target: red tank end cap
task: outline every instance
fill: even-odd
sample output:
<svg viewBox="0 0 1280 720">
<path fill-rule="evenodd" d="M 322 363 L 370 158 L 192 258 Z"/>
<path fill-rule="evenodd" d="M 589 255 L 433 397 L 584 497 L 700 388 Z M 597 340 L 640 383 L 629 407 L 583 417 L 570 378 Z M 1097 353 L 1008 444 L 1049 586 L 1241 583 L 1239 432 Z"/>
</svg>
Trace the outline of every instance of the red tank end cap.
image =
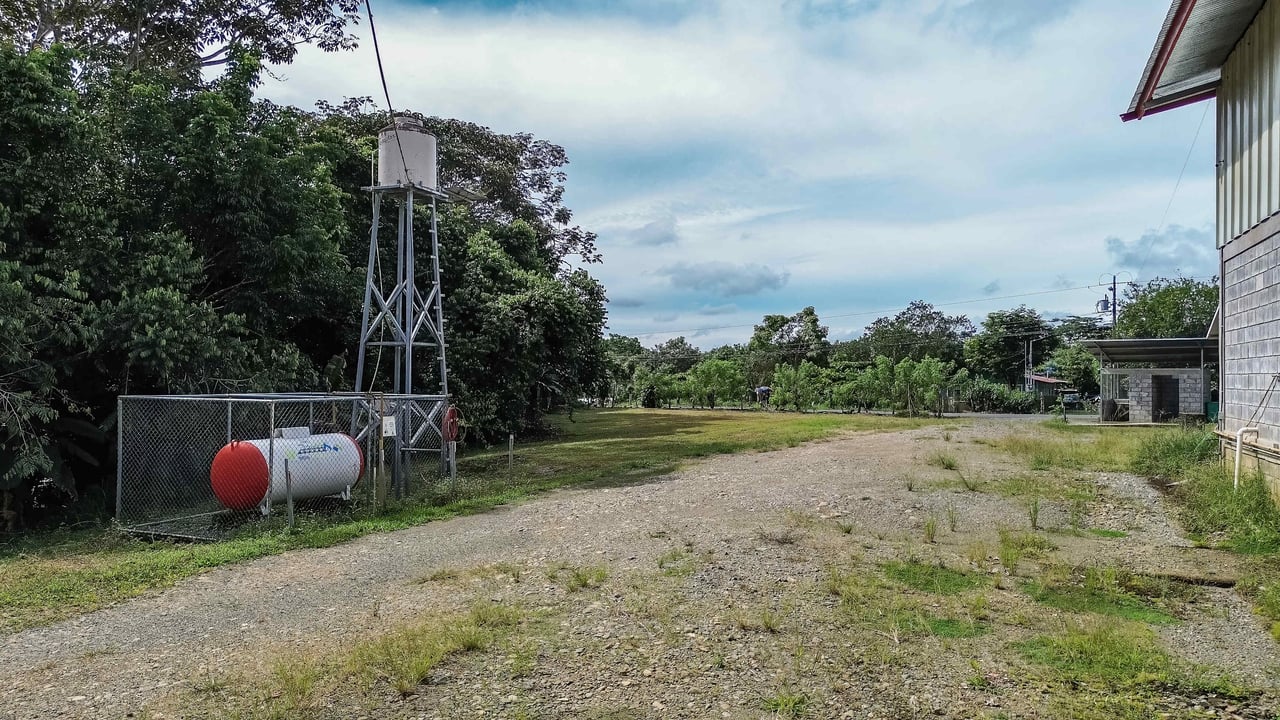
<svg viewBox="0 0 1280 720">
<path fill-rule="evenodd" d="M 269 473 L 267 461 L 262 452 L 251 443 L 237 441 L 224 446 L 216 455 L 211 466 L 210 479 L 213 493 L 225 507 L 235 510 L 249 510 L 257 507 L 266 494 L 269 486 Z"/>
<path fill-rule="evenodd" d="M 359 469 L 357 477 L 357 483 L 361 477 L 362 479 L 365 469 L 365 460 L 362 448 L 357 440 L 349 435 L 343 434 L 351 442 L 357 453 L 359 458 Z"/>
</svg>

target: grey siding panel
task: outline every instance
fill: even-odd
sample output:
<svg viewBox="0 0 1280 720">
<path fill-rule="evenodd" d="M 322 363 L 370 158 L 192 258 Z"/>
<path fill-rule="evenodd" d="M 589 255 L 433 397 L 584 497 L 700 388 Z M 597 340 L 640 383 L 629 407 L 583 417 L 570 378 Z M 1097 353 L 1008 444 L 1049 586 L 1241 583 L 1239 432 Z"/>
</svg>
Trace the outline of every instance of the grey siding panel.
<svg viewBox="0 0 1280 720">
<path fill-rule="evenodd" d="M 1225 432 L 1232 433 L 1250 421 L 1260 428 L 1259 441 L 1266 444 L 1280 443 L 1280 383 L 1269 393 L 1275 374 L 1280 372 L 1280 238 L 1272 237 L 1226 261 L 1224 269 L 1223 297 L 1225 310 L 1221 325 L 1224 341 L 1220 414 Z"/>
<path fill-rule="evenodd" d="M 1280 0 L 1273 0 L 1265 4 L 1223 65 L 1217 103 L 1218 145 L 1218 246 L 1222 246 L 1280 210 L 1280 129 L 1280 94 L 1276 87 L 1280 65 L 1280 43 L 1277 39 L 1280 26 Z"/>
</svg>

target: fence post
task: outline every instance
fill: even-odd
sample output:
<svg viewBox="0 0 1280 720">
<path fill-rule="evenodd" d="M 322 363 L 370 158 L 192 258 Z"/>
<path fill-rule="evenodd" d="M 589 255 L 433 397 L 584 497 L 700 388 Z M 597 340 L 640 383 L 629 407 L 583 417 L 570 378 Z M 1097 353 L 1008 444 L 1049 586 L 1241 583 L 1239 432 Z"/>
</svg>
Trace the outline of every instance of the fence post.
<svg viewBox="0 0 1280 720">
<path fill-rule="evenodd" d="M 509 485 L 513 480 L 513 464 L 514 442 L 514 434 L 509 432 L 509 446 L 508 457 L 509 461 L 508 466 L 508 475 Z"/>
<path fill-rule="evenodd" d="M 268 457 L 268 478 L 269 476 L 266 504 L 268 516 L 270 514 L 271 502 L 271 492 L 275 477 L 274 472 L 274 463 L 275 457 L 274 450 L 275 428 L 275 401 L 269 401 L 269 414 Z"/>
<path fill-rule="evenodd" d="M 124 458 L 123 451 L 124 412 L 123 414 L 124 397 L 118 397 L 117 402 L 117 449 L 116 518 L 118 524 L 121 520 L 122 503 L 123 469 Z"/>
<path fill-rule="evenodd" d="M 292 493 L 292 477 L 288 459 L 284 459 L 284 468 L 286 488 L 287 510 L 287 524 L 291 529 L 294 524 L 294 501 Z"/>
</svg>

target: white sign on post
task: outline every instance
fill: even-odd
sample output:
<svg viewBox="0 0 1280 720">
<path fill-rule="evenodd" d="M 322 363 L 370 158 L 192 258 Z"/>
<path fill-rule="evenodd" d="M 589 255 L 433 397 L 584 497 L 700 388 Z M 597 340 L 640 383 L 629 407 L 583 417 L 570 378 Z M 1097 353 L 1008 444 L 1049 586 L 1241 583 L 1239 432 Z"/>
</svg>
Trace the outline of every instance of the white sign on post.
<svg viewBox="0 0 1280 720">
<path fill-rule="evenodd" d="M 382 434 L 385 436 L 393 436 L 397 434 L 396 419 L 394 416 L 382 416 Z"/>
</svg>

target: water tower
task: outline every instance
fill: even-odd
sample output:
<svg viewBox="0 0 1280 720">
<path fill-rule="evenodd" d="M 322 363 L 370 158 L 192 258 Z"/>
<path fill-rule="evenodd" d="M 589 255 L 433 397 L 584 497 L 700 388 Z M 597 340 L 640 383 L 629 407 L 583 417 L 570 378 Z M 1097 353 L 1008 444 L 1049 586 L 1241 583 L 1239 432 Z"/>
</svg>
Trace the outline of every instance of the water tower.
<svg viewBox="0 0 1280 720">
<path fill-rule="evenodd" d="M 439 434 L 443 403 L 425 415 L 414 399 L 393 397 L 414 395 L 415 360 L 434 353 L 440 378 L 439 395 L 447 399 L 449 393 L 437 225 L 437 203 L 452 197 L 439 189 L 436 139 L 417 118 L 396 117 L 393 123 L 379 132 L 375 183 L 366 189 L 372 197 L 372 218 L 354 392 L 391 392 L 383 422 L 383 436 L 395 444 L 392 472 L 397 496 L 407 490 L 407 475 L 404 470 L 427 429 Z M 418 206 L 430 207 L 429 243 L 431 264 L 429 278 L 420 287 L 416 263 L 414 217 Z M 396 209 L 394 277 L 382 264 L 381 214 L 388 200 Z M 385 350 L 391 351 L 392 380 L 390 389 L 374 387 Z M 367 373 L 371 356 L 376 367 Z"/>
</svg>

